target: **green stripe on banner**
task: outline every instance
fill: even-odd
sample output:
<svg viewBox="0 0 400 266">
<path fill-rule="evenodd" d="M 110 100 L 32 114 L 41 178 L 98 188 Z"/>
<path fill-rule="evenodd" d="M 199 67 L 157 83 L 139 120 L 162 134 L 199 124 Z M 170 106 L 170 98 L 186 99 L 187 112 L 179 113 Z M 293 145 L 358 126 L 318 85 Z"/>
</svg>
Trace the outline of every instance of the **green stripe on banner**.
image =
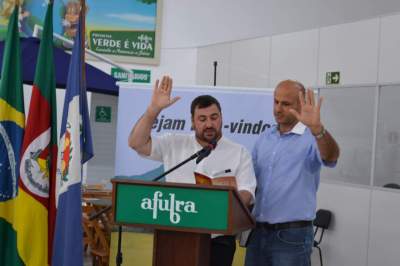
<svg viewBox="0 0 400 266">
<path fill-rule="evenodd" d="M 7 222 L 4 219 L 0 218 L 0 234 L 1 238 L 0 259 L 0 265 L 15 266 L 23 266 L 24 264 L 20 257 L 19 258 L 18 252 L 16 248 L 17 247 L 16 234 L 11 225 Z"/>
</svg>

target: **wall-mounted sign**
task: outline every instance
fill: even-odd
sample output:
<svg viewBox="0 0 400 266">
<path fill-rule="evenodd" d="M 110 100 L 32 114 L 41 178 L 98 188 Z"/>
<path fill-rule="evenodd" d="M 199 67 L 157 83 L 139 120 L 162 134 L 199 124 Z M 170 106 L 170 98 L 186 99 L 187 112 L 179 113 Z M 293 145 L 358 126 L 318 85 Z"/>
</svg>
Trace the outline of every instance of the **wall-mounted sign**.
<svg viewBox="0 0 400 266">
<path fill-rule="evenodd" d="M 96 106 L 95 113 L 95 122 L 110 123 L 111 121 L 111 107 L 109 106 Z"/>
<path fill-rule="evenodd" d="M 107 56 L 116 61 L 147 64 L 159 64 L 162 0 L 115 0 L 111 1 L 97 0 L 86 0 L 87 7 L 86 26 L 86 32 L 87 44 L 91 50 Z M 69 39 L 73 38 L 77 30 L 80 6 L 80 0 L 60 0 L 54 1 L 53 14 L 53 24 L 54 32 Z M 22 36 L 32 36 L 36 24 L 42 26 L 47 6 L 45 0 L 21 0 L 21 10 L 19 18 L 20 31 Z M 8 19 L 13 9 L 15 1 L 5 1 L 0 1 L 0 38 L 4 39 L 7 29 Z M 59 40 L 59 44 L 65 48 L 72 48 L 67 44 Z"/>
<path fill-rule="evenodd" d="M 133 74 L 129 82 L 148 84 L 151 82 L 151 72 L 150 70 L 132 69 L 132 74 Z M 128 81 L 128 73 L 118 68 L 112 68 L 111 71 L 111 75 L 116 79 L 120 81 Z"/>
<path fill-rule="evenodd" d="M 326 85 L 335 85 L 340 84 L 340 72 L 326 72 Z"/>
</svg>

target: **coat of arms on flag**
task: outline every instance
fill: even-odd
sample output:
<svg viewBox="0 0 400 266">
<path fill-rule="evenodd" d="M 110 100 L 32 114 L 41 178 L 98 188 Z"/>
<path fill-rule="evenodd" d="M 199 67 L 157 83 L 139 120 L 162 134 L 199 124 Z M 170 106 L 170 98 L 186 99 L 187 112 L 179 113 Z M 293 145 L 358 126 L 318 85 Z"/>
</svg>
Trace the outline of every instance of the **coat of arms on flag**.
<svg viewBox="0 0 400 266">
<path fill-rule="evenodd" d="M 59 146 L 61 153 L 61 165 L 59 170 L 60 172 L 60 177 L 61 187 L 63 183 L 68 181 L 69 170 L 70 162 L 72 158 L 73 146 L 72 148 L 71 137 L 71 133 L 69 129 L 70 129 L 71 125 L 67 122 L 66 126 L 65 137 L 64 146 L 60 147 Z"/>
</svg>

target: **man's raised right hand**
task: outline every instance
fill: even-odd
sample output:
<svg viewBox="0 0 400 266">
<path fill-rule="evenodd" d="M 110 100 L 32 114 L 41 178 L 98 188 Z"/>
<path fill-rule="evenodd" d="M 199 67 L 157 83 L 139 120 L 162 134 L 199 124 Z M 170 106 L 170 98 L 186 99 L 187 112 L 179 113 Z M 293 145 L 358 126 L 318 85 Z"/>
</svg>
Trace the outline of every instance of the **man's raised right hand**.
<svg viewBox="0 0 400 266">
<path fill-rule="evenodd" d="M 161 82 L 161 84 L 157 78 L 154 87 L 151 102 L 149 108 L 148 106 L 148 111 L 157 116 L 159 112 L 173 104 L 181 98 L 179 97 L 175 97 L 171 99 L 172 85 L 172 80 L 173 79 L 168 76 L 163 76 Z"/>
</svg>

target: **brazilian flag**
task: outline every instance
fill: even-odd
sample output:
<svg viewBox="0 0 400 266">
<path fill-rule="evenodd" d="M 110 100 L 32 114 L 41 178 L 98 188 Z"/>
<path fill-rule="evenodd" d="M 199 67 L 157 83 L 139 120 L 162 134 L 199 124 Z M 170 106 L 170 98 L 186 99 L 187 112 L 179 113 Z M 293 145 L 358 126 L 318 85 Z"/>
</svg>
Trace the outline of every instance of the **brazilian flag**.
<svg viewBox="0 0 400 266">
<path fill-rule="evenodd" d="M 21 55 L 18 24 L 19 7 L 16 5 L 12 14 L 9 19 L 8 31 L 6 37 L 1 75 L 0 88 L 0 244 L 0 265 L 24 265 L 18 251 L 17 234 L 14 224 L 17 216 L 17 209 L 15 204 L 15 200 L 18 194 L 18 187 L 20 156 L 25 124 L 22 77 L 21 70 Z"/>
</svg>

